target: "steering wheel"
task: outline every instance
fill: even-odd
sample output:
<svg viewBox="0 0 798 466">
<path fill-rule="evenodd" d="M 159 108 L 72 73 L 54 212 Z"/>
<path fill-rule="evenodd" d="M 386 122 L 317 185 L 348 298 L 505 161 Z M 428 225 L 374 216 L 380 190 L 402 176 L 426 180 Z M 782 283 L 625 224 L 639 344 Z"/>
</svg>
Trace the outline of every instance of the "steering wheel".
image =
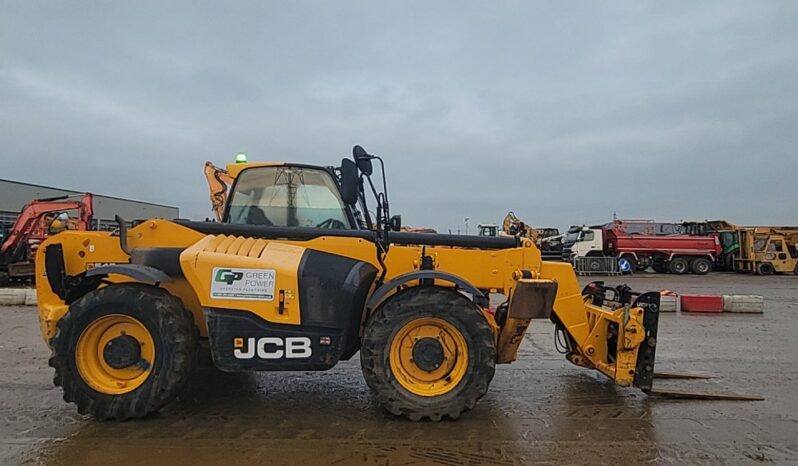
<svg viewBox="0 0 798 466">
<path fill-rule="evenodd" d="M 329 218 L 316 225 L 317 228 L 338 229 L 345 229 L 347 228 L 345 224 L 339 220 L 334 218 Z"/>
</svg>

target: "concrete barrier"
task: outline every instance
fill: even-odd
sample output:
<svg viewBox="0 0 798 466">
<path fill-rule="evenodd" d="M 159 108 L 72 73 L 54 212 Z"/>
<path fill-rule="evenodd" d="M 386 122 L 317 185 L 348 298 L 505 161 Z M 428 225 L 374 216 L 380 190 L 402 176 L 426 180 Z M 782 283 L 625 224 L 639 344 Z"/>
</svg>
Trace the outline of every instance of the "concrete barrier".
<svg viewBox="0 0 798 466">
<path fill-rule="evenodd" d="M 25 300 L 24 305 L 29 306 L 36 306 L 37 304 L 37 297 L 36 290 L 34 289 L 27 289 L 26 292 Z"/>
<path fill-rule="evenodd" d="M 680 297 L 681 312 L 687 312 L 710 313 L 723 313 L 723 301 L 722 296 L 716 295 L 704 295 L 682 294 Z"/>
<path fill-rule="evenodd" d="M 763 313 L 764 309 L 764 297 L 760 295 L 723 295 L 723 311 L 733 313 Z"/>
<path fill-rule="evenodd" d="M 680 305 L 679 307 L 680 302 L 679 297 L 675 292 L 669 291 L 662 291 L 660 298 L 660 305 L 659 312 L 678 312 Z"/>
<path fill-rule="evenodd" d="M 26 300 L 27 290 L 18 288 L 5 288 L 0 290 L 0 305 L 11 306 L 15 306 L 24 305 Z"/>
</svg>

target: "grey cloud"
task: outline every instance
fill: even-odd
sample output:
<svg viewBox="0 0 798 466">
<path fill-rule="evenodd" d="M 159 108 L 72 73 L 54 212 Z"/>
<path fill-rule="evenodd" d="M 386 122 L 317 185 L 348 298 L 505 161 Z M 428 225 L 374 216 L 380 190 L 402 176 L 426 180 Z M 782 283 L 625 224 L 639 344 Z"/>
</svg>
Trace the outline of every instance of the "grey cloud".
<svg viewBox="0 0 798 466">
<path fill-rule="evenodd" d="M 0 176 L 179 205 L 188 217 L 211 215 L 200 169 L 207 158 L 223 164 L 242 149 L 256 159 L 335 164 L 356 142 L 387 158 L 393 208 L 410 224 L 446 229 L 500 219 L 510 208 L 535 225 L 560 225 L 607 220 L 612 214 L 668 219 L 722 217 L 741 223 L 796 223 L 793 175 L 797 171 L 798 85 L 798 8 L 794 2 L 569 2 L 565 3 L 397 2 L 157 2 L 3 2 L 0 13 Z"/>
</svg>

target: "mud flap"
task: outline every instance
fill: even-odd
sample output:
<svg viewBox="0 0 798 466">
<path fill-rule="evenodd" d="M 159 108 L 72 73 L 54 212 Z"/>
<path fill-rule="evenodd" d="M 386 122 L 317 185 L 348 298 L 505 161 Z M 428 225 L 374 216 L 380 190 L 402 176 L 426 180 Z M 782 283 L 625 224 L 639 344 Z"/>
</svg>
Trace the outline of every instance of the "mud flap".
<svg viewBox="0 0 798 466">
<path fill-rule="evenodd" d="M 659 292 L 648 292 L 639 296 L 632 305 L 634 307 L 640 307 L 644 310 L 643 321 L 643 325 L 646 333 L 644 341 L 639 347 L 634 380 L 633 385 L 645 391 L 651 390 L 653 385 L 659 314 L 660 296 Z"/>
</svg>

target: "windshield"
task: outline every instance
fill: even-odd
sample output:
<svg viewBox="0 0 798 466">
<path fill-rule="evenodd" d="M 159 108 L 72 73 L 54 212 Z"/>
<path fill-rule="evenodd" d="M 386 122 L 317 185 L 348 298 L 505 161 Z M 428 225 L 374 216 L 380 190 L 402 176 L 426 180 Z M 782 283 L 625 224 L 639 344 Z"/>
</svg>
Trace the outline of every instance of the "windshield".
<svg viewBox="0 0 798 466">
<path fill-rule="evenodd" d="M 754 245 L 754 250 L 758 252 L 760 252 L 764 251 L 767 243 L 767 238 L 760 238 L 755 240 Z"/>
<path fill-rule="evenodd" d="M 570 245 L 575 243 L 579 235 L 579 232 L 568 232 L 565 237 L 564 244 Z"/>
<path fill-rule="evenodd" d="M 498 226 L 481 226 L 483 225 L 479 226 L 479 236 L 489 236 L 491 237 L 498 236 L 497 230 Z"/>
<path fill-rule="evenodd" d="M 315 227 L 337 229 L 347 229 L 351 227 L 335 181 L 329 173 L 321 169 L 294 167 L 255 167 L 242 171 L 235 184 L 230 200 L 227 219 L 229 223 L 238 224 L 299 227 Z"/>
</svg>

